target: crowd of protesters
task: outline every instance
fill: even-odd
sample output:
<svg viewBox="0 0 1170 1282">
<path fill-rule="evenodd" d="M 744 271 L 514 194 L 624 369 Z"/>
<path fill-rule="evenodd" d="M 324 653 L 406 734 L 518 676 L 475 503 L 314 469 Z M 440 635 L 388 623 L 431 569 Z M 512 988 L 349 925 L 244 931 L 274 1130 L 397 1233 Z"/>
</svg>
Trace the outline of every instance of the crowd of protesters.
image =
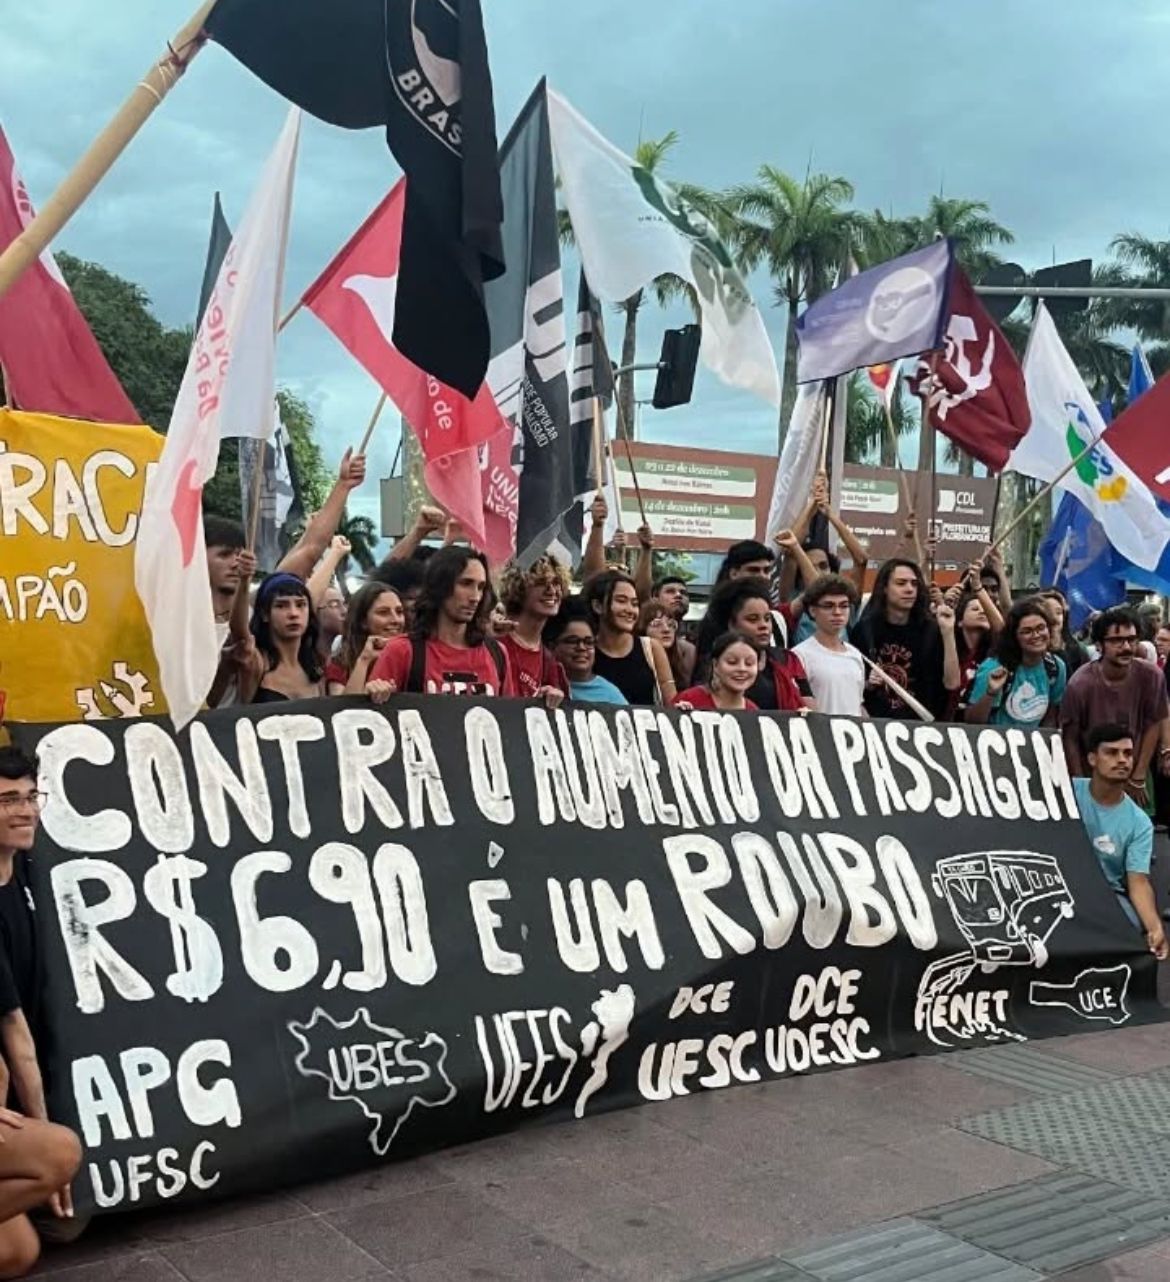
<svg viewBox="0 0 1170 1282">
<path fill-rule="evenodd" d="M 1052 588 L 1015 600 L 1004 564 L 996 553 L 976 562 L 946 591 L 933 585 L 916 555 L 917 531 L 908 521 L 903 550 L 879 566 L 866 598 L 866 550 L 830 505 L 821 477 L 796 528 L 775 533 L 772 546 L 749 539 L 729 546 L 699 625 L 691 629 L 688 584 L 677 574 L 654 578 L 654 535 L 643 526 L 633 572 L 605 542 L 606 507 L 599 497 L 592 508 L 579 589 L 554 555 L 494 569 L 439 509 L 424 506 L 410 532 L 348 596 L 334 579 L 350 548 L 336 532 L 347 498 L 364 477 L 364 459 L 347 455 L 328 500 L 274 572 L 254 584 L 256 566 L 240 525 L 210 516 L 204 521 L 209 578 L 221 655 L 209 707 L 352 695 L 383 703 L 405 694 L 517 697 L 561 704 L 666 705 L 689 709 L 959 721 L 977 725 L 1060 731 L 1090 844 L 1123 910 L 1160 960 L 1170 955 L 1152 885 L 1153 823 L 1170 820 L 1170 706 L 1166 694 L 1170 631 L 1158 607 L 1114 608 L 1093 617 L 1085 638 L 1072 635 L 1066 600 Z M 21 1113 L 0 1106 L 0 1278 L 20 1276 L 36 1261 L 40 1240 L 28 1213 L 46 1206 L 59 1220 L 70 1218 L 69 1182 L 81 1158 L 76 1136 L 48 1121 L 37 1050 L 40 1000 L 35 923 L 23 861 L 34 840 L 41 804 L 37 762 L 14 748 L 0 748 L 0 1058 Z M 845 566 L 807 534 L 819 513 L 849 558 Z"/>
</svg>

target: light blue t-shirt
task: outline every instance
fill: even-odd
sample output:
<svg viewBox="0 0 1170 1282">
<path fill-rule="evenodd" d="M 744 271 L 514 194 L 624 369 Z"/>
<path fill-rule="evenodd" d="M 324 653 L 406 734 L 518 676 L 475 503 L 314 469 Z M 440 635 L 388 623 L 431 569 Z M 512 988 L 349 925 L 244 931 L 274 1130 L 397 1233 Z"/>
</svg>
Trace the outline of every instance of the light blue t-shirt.
<svg viewBox="0 0 1170 1282">
<path fill-rule="evenodd" d="M 1119 804 L 1112 806 L 1101 805 L 1091 795 L 1089 778 L 1077 777 L 1072 780 L 1082 818 L 1092 846 L 1104 873 L 1113 888 L 1122 895 L 1127 894 L 1126 874 L 1131 872 L 1149 874 L 1152 860 L 1153 825 L 1150 819 L 1128 795 Z"/>
<path fill-rule="evenodd" d="M 1056 672 L 1050 680 L 1048 667 L 1043 661 L 1035 666 L 1020 666 L 1015 672 L 1009 687 L 1004 688 L 988 720 L 988 724 L 1028 729 L 1038 727 L 1052 704 L 1059 704 L 1064 694 L 1067 681 L 1065 662 L 1060 656 L 1050 656 Z M 982 662 L 976 671 L 967 700 L 968 705 L 974 704 L 987 694 L 989 675 L 1002 665 L 997 658 L 990 658 Z"/>
<path fill-rule="evenodd" d="M 595 674 L 587 682 L 570 682 L 570 697 L 574 701 L 627 705 L 628 701 L 620 689 L 605 677 Z"/>
</svg>

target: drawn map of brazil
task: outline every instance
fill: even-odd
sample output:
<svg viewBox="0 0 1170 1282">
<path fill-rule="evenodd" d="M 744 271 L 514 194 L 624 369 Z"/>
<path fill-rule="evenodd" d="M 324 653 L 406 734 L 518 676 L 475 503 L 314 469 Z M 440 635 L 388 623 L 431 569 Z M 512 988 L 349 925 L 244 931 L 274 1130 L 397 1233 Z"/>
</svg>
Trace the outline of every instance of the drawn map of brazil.
<svg viewBox="0 0 1170 1282">
<path fill-rule="evenodd" d="M 376 1156 L 384 1156 L 416 1105 L 430 1109 L 452 1102 L 457 1091 L 445 1073 L 446 1043 L 434 1032 L 426 1032 L 420 1040 L 371 1022 L 367 1008 L 361 1008 L 348 1020 L 340 1022 L 318 1008 L 306 1023 L 289 1022 L 288 1030 L 301 1047 L 295 1058 L 296 1069 L 305 1077 L 320 1078 L 328 1084 L 328 1099 L 355 1104 L 373 1124 L 367 1137 Z"/>
</svg>

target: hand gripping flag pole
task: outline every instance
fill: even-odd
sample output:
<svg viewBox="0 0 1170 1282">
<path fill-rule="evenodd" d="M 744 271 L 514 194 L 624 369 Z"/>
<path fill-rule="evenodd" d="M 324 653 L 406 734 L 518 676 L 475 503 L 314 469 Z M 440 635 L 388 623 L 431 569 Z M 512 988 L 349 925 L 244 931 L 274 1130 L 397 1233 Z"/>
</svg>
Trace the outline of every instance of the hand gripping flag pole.
<svg viewBox="0 0 1170 1282">
<path fill-rule="evenodd" d="M 206 41 L 204 24 L 218 0 L 204 0 L 197 11 L 168 46 L 166 54 L 155 63 L 31 222 L 0 255 L 0 296 L 4 295 L 29 265 L 39 257 L 88 197 L 176 83 Z"/>
</svg>

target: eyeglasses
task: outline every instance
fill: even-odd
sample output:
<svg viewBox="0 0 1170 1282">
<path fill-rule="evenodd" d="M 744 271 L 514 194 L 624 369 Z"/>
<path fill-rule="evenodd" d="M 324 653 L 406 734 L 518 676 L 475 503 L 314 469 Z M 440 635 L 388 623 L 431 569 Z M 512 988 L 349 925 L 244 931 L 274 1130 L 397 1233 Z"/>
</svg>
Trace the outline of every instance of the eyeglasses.
<svg viewBox="0 0 1170 1282">
<path fill-rule="evenodd" d="M 810 607 L 832 613 L 848 613 L 850 610 L 850 602 L 830 601 L 821 600 Z"/>
<path fill-rule="evenodd" d="M 1108 645 L 1123 646 L 1136 646 L 1139 639 L 1135 636 L 1127 636 L 1125 637 L 1108 637 L 1104 638 L 1104 644 Z"/>
<path fill-rule="evenodd" d="M 595 639 L 592 637 L 561 637 L 556 644 L 571 649 L 579 649 L 590 650 L 595 648 Z"/>
<path fill-rule="evenodd" d="M 1021 639 L 1030 639 L 1048 636 L 1050 629 L 1045 625 L 1039 625 L 1029 628 L 1019 628 L 1016 635 Z"/>
<path fill-rule="evenodd" d="M 17 793 L 8 793 L 0 794 L 0 812 L 9 813 L 14 812 L 23 806 L 31 806 L 38 811 L 44 806 L 48 795 L 40 790 L 25 794 Z"/>
</svg>

